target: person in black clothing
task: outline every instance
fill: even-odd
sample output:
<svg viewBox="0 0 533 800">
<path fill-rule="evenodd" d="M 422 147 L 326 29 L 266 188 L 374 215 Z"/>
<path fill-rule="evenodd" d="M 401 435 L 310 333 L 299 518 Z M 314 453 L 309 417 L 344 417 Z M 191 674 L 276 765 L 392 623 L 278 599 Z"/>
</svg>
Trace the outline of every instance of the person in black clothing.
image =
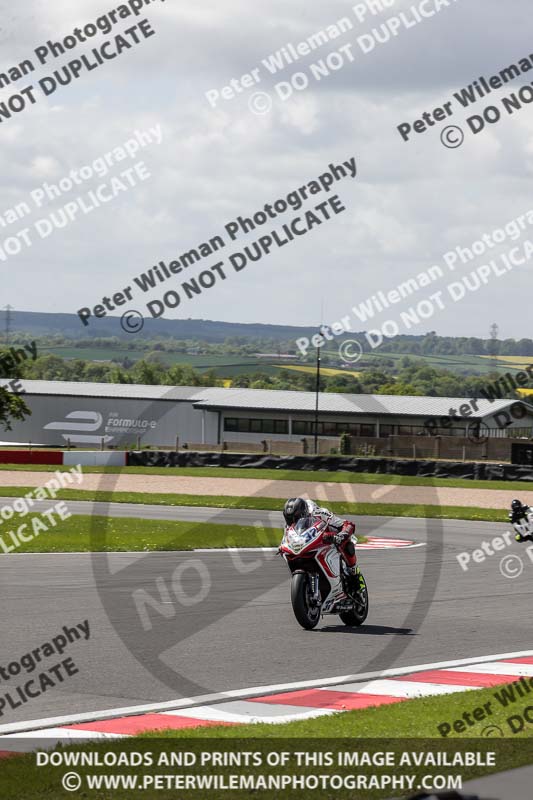
<svg viewBox="0 0 533 800">
<path fill-rule="evenodd" d="M 519 499 L 514 499 L 511 504 L 511 510 L 509 513 L 509 518 L 516 532 L 514 537 L 518 542 L 533 541 L 533 509 L 523 503 Z"/>
</svg>

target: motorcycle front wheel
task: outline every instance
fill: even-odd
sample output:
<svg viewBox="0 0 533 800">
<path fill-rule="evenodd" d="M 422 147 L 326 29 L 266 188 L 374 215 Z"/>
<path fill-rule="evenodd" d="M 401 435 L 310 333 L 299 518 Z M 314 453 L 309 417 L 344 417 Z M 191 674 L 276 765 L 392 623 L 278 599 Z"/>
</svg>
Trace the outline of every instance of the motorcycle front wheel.
<svg viewBox="0 0 533 800">
<path fill-rule="evenodd" d="M 348 626 L 359 626 L 363 624 L 367 617 L 369 608 L 368 591 L 366 581 L 363 577 L 362 583 L 363 587 L 359 593 L 362 602 L 356 606 L 353 610 L 344 612 L 339 614 L 341 621 Z"/>
<path fill-rule="evenodd" d="M 319 621 L 320 617 L 320 608 L 311 606 L 310 584 L 308 574 L 301 572 L 293 574 L 291 582 L 291 601 L 295 617 L 299 624 L 305 629 L 309 630 L 315 628 Z"/>
</svg>

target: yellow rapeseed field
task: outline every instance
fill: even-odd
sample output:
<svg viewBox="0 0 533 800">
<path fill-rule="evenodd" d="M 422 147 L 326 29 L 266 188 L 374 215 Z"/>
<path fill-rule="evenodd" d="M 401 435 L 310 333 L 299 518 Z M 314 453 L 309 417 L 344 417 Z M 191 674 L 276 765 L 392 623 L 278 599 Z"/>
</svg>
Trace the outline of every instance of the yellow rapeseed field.
<svg viewBox="0 0 533 800">
<path fill-rule="evenodd" d="M 359 377 L 361 373 L 356 371 L 333 368 L 322 367 L 320 371 L 324 376 L 348 375 L 354 377 Z M 316 370 L 316 366 L 283 365 L 283 369 L 305 372 L 314 374 Z M 282 365 L 274 365 L 278 367 Z"/>
<path fill-rule="evenodd" d="M 505 364 L 511 364 L 514 366 L 521 366 L 523 367 L 528 366 L 533 363 L 533 355 L 531 356 L 497 356 L 495 361 Z M 482 355 L 481 358 L 487 358 L 489 359 L 493 358 L 492 356 Z"/>
</svg>

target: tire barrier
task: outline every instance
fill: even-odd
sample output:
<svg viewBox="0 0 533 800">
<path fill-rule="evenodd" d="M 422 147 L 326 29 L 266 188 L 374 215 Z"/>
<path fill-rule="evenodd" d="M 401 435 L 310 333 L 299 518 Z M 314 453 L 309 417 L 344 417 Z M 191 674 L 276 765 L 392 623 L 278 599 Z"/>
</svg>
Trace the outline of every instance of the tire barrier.
<svg viewBox="0 0 533 800">
<path fill-rule="evenodd" d="M 77 463 L 93 466 L 148 466 L 164 468 L 177 467 L 224 467 L 228 468 L 313 471 L 363 473 L 424 477 L 468 479 L 472 480 L 533 482 L 533 466 L 516 464 L 503 464 L 476 462 L 395 459 L 376 457 L 308 456 L 282 456 L 233 453 L 229 452 L 163 451 L 150 450 L 125 452 L 75 451 L 64 452 L 35 450 L 29 451 L 0 450 L 0 463 L 67 465 Z"/>
<path fill-rule="evenodd" d="M 508 464 L 502 464 L 424 460 L 405 460 L 397 459 L 327 456 L 283 456 L 242 454 L 222 452 L 166 451 L 132 451 L 127 453 L 127 466 L 182 467 L 226 467 L 248 469 L 266 469 L 310 471 L 343 471 L 354 473 L 390 474 L 423 477 L 454 478 L 477 480 L 521 481 L 533 483 L 533 467 Z"/>
</svg>

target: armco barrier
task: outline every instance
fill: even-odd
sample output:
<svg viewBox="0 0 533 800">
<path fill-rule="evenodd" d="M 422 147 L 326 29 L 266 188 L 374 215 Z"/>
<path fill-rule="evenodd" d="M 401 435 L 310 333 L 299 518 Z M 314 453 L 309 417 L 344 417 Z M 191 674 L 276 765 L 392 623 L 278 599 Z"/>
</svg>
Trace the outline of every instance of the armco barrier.
<svg viewBox="0 0 533 800">
<path fill-rule="evenodd" d="M 423 460 L 403 460 L 399 459 L 328 456 L 305 456 L 241 455 L 229 452 L 157 451 L 132 451 L 127 453 L 127 466 L 180 467 L 203 467 L 210 466 L 249 469 L 263 469 L 317 471 L 339 471 L 381 474 L 406 475 L 422 477 L 450 477 L 477 480 L 505 480 L 533 482 L 533 467 L 507 464 L 501 465 L 488 463 Z"/>
<path fill-rule="evenodd" d="M 31 450 L 0 450 L 0 463 L 7 464 L 16 464 L 63 465 L 104 466 L 125 466 L 127 453 L 120 451 L 115 452 L 103 451 L 81 451 L 75 450 L 62 452 L 62 451 Z"/>
<path fill-rule="evenodd" d="M 0 463 L 16 464 L 63 465 L 63 453 L 59 451 L 29 450 L 0 450 Z"/>
</svg>

